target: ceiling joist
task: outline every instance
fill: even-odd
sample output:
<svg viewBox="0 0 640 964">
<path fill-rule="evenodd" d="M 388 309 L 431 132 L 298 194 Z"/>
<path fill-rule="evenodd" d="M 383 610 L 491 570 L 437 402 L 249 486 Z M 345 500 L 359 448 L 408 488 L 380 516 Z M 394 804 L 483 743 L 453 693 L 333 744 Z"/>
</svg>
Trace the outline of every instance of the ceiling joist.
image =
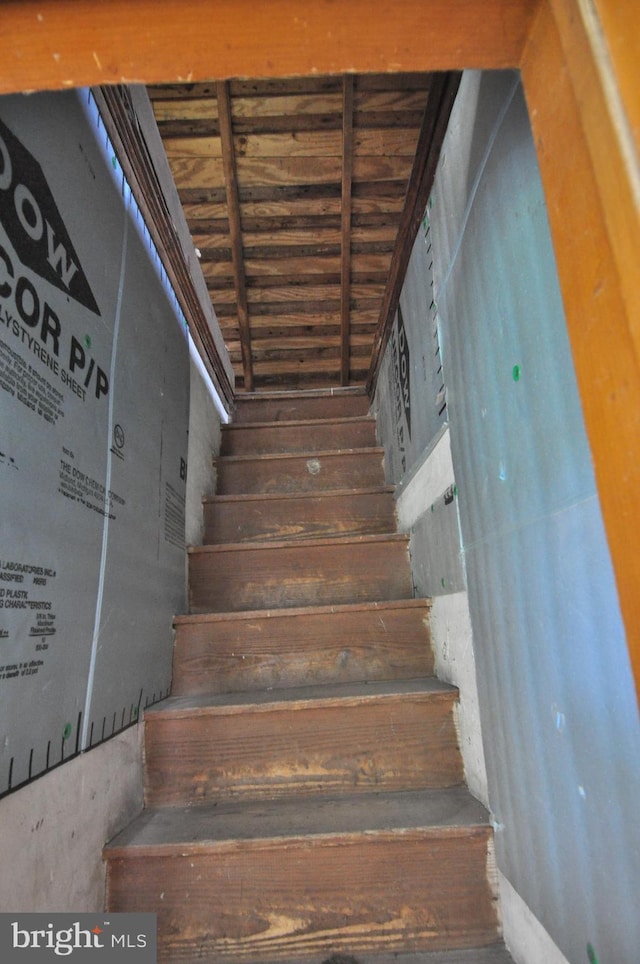
<svg viewBox="0 0 640 964">
<path fill-rule="evenodd" d="M 438 80 L 431 74 L 346 75 L 160 86 L 149 89 L 157 122 L 206 282 L 232 361 L 238 391 L 327 386 L 364 385 L 391 266 L 404 263 L 398 252 L 397 236 L 416 176 L 414 165 L 424 160 L 424 152 L 416 151 L 426 107 L 439 94 Z M 335 325 L 339 338 L 327 334 Z M 320 329 L 330 341 L 321 343 Z"/>
</svg>

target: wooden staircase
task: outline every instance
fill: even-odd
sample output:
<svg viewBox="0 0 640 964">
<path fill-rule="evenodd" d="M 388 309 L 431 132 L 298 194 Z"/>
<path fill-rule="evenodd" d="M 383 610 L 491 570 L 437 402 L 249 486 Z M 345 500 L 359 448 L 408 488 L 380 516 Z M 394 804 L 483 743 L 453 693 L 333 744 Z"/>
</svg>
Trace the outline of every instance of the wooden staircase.
<svg viewBox="0 0 640 964">
<path fill-rule="evenodd" d="M 465 789 L 454 720 L 455 689 L 434 679 L 428 627 L 428 603 L 413 597 L 406 536 L 396 534 L 392 491 L 385 483 L 366 395 L 350 393 L 258 396 L 239 401 L 234 425 L 224 429 L 216 496 L 205 503 L 206 545 L 189 550 L 190 615 L 177 617 L 172 697 L 145 713 L 145 811 L 106 847 L 109 911 L 157 911 L 160 962 L 292 962 L 444 964 L 503 964 L 511 959 L 500 943 L 491 870 L 491 833 L 486 811 Z"/>
</svg>

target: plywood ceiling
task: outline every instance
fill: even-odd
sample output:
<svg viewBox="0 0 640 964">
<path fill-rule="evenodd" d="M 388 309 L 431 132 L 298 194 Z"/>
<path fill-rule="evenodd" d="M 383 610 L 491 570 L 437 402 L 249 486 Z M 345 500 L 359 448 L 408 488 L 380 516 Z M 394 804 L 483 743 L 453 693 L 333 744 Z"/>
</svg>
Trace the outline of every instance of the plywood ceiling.
<svg viewBox="0 0 640 964">
<path fill-rule="evenodd" d="M 148 88 L 165 149 L 212 300 L 236 374 L 236 391 L 365 384 L 369 371 L 374 341 L 432 79 L 430 74 L 382 74 L 152 86 Z"/>
</svg>

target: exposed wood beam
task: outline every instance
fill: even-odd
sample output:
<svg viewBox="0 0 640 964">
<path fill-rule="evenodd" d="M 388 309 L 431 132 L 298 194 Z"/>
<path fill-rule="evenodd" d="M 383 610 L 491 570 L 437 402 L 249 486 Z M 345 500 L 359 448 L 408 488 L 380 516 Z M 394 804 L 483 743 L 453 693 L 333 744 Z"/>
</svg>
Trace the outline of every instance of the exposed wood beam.
<svg viewBox="0 0 640 964">
<path fill-rule="evenodd" d="M 395 247 L 392 257 L 387 284 L 380 312 L 377 332 L 375 338 L 366 390 L 372 395 L 374 391 L 384 350 L 389 338 L 416 235 L 431 191 L 442 144 L 461 77 L 459 72 L 434 74 L 433 82 L 429 94 L 406 196 Z"/>
<path fill-rule="evenodd" d="M 233 386 L 211 334 L 208 314 L 200 299 L 186 256 L 164 198 L 147 144 L 141 133 L 139 125 L 132 122 L 133 113 L 128 89 L 124 87 L 93 88 L 93 93 L 105 126 L 137 203 L 140 209 L 185 316 L 191 333 L 212 379 L 230 410 L 233 404 Z"/>
<path fill-rule="evenodd" d="M 456 69 L 461 66 L 492 69 L 517 66 L 536 4 L 528 0 L 479 0 L 457 3 L 446 0 L 405 0 L 389 5 L 389 11 L 373 10 L 370 0 L 354 0 L 337 4 L 328 0 L 309 0 L 302 9 L 299 0 L 111 0 L 41 0 L 37 3 L 6 0 L 0 6 L 0 91 L 4 92 L 141 81 L 148 82 L 193 81 L 241 77 L 259 78 L 341 74 L 347 71 L 412 71 Z"/>
<path fill-rule="evenodd" d="M 342 136 L 343 158 L 342 172 L 341 277 L 341 383 L 344 387 L 349 384 L 350 351 L 350 284 L 351 262 L 351 205 L 353 162 L 353 117 L 354 83 L 353 76 L 349 74 L 343 78 L 343 119 Z"/>
<path fill-rule="evenodd" d="M 238 189 L 229 86 L 228 82 L 221 81 L 216 86 L 225 178 L 228 213 L 237 308 L 237 314 L 242 352 L 244 386 L 247 391 L 253 391 L 253 377 L 249 315 L 246 294 L 239 193 Z"/>
</svg>

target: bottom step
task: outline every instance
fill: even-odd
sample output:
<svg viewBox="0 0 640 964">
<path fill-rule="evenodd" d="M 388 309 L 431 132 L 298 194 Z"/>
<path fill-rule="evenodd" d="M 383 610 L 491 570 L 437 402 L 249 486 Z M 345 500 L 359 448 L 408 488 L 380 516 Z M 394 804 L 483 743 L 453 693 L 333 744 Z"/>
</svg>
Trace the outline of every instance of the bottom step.
<svg viewBox="0 0 640 964">
<path fill-rule="evenodd" d="M 486 947 L 449 951 L 406 953 L 352 955 L 339 953 L 333 954 L 329 957 L 312 957 L 305 964 L 514 964 L 513 959 L 501 941 Z M 275 962 L 260 962 L 260 964 L 275 964 Z"/>
<path fill-rule="evenodd" d="M 302 808 L 295 800 L 146 811 L 104 850 L 108 865 L 108 910 L 157 912 L 160 962 L 213 961 L 217 963 L 324 960 L 332 955 L 466 948 L 494 944 L 498 938 L 494 888 L 488 871 L 490 830 L 485 810 L 463 789 L 373 794 L 308 800 Z"/>
</svg>

